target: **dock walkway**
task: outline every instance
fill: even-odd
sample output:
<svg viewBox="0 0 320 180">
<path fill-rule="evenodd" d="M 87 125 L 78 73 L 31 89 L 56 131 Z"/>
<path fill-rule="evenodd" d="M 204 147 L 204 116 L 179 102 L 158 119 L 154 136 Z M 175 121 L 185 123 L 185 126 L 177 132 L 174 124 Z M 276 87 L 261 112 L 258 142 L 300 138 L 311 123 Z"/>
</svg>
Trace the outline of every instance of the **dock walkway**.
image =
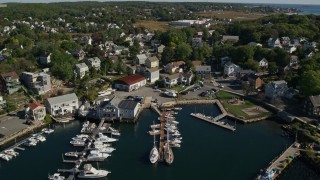
<svg viewBox="0 0 320 180">
<path fill-rule="evenodd" d="M 236 130 L 234 126 L 229 125 L 219 121 L 221 119 L 228 115 L 226 114 L 222 114 L 217 116 L 213 118 L 208 117 L 203 114 L 199 113 L 191 113 L 190 115 L 197 118 L 205 121 L 216 125 L 232 131 L 235 131 Z"/>
</svg>

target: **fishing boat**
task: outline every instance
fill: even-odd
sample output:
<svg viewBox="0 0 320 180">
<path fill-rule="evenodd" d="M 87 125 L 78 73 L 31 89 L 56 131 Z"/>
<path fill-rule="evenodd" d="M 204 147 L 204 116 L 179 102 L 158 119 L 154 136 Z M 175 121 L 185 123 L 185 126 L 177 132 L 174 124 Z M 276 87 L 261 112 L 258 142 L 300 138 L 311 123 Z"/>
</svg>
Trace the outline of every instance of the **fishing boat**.
<svg viewBox="0 0 320 180">
<path fill-rule="evenodd" d="M 20 154 L 12 149 L 8 149 L 4 151 L 4 153 L 13 157 L 16 157 Z"/>
<path fill-rule="evenodd" d="M 50 180 L 64 180 L 65 178 L 65 177 L 60 175 L 60 173 L 54 173 L 53 175 L 49 175 L 48 178 Z"/>
<path fill-rule="evenodd" d="M 153 143 L 153 147 L 150 152 L 149 157 L 150 162 L 153 164 L 154 164 L 158 161 L 159 157 L 159 152 L 157 148 L 155 139 L 155 135 L 153 135 L 154 138 Z"/>
<path fill-rule="evenodd" d="M 105 177 L 110 173 L 112 172 L 105 170 L 98 170 L 91 166 L 93 165 L 89 164 L 85 164 L 83 168 L 83 172 L 82 170 L 81 172 L 78 176 L 78 178 L 100 178 Z"/>
<path fill-rule="evenodd" d="M 12 156 L 5 154 L 0 153 L 0 158 L 6 161 L 10 161 L 12 158 Z"/>
</svg>

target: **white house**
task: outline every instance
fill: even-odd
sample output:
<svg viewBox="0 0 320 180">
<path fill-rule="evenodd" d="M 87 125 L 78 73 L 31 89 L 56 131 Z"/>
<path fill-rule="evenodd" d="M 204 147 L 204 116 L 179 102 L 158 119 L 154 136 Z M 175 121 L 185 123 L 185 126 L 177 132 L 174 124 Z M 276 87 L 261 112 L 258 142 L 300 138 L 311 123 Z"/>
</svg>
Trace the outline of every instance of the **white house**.
<svg viewBox="0 0 320 180">
<path fill-rule="evenodd" d="M 268 47 L 272 48 L 276 48 L 277 47 L 282 48 L 281 42 L 280 42 L 279 38 L 269 38 L 268 41 Z"/>
<path fill-rule="evenodd" d="M 3 96 L 0 96 L 0 110 L 4 109 L 6 106 L 6 100 L 3 99 Z"/>
<path fill-rule="evenodd" d="M 211 77 L 211 66 L 203 66 L 199 65 L 201 66 L 195 66 L 195 70 L 197 75 L 198 75 L 202 78 L 206 78 Z"/>
<path fill-rule="evenodd" d="M 177 62 L 172 62 L 167 64 L 164 69 L 165 69 L 165 72 L 170 74 L 172 73 L 176 73 L 183 72 L 183 69 L 180 67 L 182 66 L 186 63 L 183 61 L 175 61 Z"/>
<path fill-rule="evenodd" d="M 268 60 L 265 58 L 263 58 L 258 61 L 259 65 L 260 68 L 263 69 L 267 69 L 268 67 Z"/>
<path fill-rule="evenodd" d="M 120 110 L 120 118 L 123 119 L 135 119 L 137 115 L 140 108 L 140 103 L 132 100 L 123 100 L 119 103 L 118 107 Z"/>
<path fill-rule="evenodd" d="M 241 68 L 237 65 L 233 63 L 229 62 L 225 64 L 224 69 L 224 74 L 225 76 L 232 77 L 236 76 L 237 73 L 240 69 Z"/>
<path fill-rule="evenodd" d="M 91 68 L 93 68 L 97 70 L 98 71 L 100 70 L 101 66 L 101 60 L 97 57 L 93 57 L 95 58 L 90 58 L 86 60 L 86 64 Z"/>
<path fill-rule="evenodd" d="M 226 56 L 220 58 L 221 67 L 224 67 L 226 63 L 231 62 L 232 59 L 230 57 Z"/>
<path fill-rule="evenodd" d="M 275 81 L 268 83 L 265 87 L 265 96 L 270 99 L 272 99 L 285 96 L 285 92 L 286 93 L 288 89 L 287 84 L 287 82 L 283 80 L 279 80 L 281 81 Z"/>
<path fill-rule="evenodd" d="M 173 74 L 168 76 L 164 78 L 164 83 L 166 87 L 170 87 L 174 86 L 178 84 L 178 82 L 180 75 L 179 73 L 175 73 L 177 74 Z"/>
<path fill-rule="evenodd" d="M 77 74 L 77 75 L 81 80 L 89 71 L 89 67 L 84 63 L 80 63 L 75 65 L 75 70 Z"/>
<path fill-rule="evenodd" d="M 155 56 L 151 56 L 153 57 L 148 57 L 145 62 L 145 64 L 148 68 L 152 68 L 159 67 L 159 59 Z"/>
<path fill-rule="evenodd" d="M 40 121 L 45 119 L 46 114 L 46 110 L 44 106 L 35 101 L 33 102 L 29 105 L 29 110 L 28 114 L 31 118 L 31 119 Z"/>
<path fill-rule="evenodd" d="M 98 112 L 98 117 L 101 118 L 106 118 L 108 120 L 114 120 L 119 119 L 120 115 L 120 111 L 118 107 L 119 103 L 120 103 L 120 99 L 115 96 L 109 101 L 103 101 L 100 105 L 97 112 Z"/>
<path fill-rule="evenodd" d="M 145 62 L 147 59 L 147 58 L 146 54 L 140 54 L 136 55 L 136 64 L 141 65 L 141 64 L 145 64 Z"/>
<path fill-rule="evenodd" d="M 47 112 L 53 116 L 69 114 L 69 113 L 73 114 L 74 113 L 78 110 L 79 106 L 78 98 L 75 93 L 70 93 L 72 94 L 68 94 L 60 96 L 49 98 L 46 100 L 45 104 Z"/>
</svg>

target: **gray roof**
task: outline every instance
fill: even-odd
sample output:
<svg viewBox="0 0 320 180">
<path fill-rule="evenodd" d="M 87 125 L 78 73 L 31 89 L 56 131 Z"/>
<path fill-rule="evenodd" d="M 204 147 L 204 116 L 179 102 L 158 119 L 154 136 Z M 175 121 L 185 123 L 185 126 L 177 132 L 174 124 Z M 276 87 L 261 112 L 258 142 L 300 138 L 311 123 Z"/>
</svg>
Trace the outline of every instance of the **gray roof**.
<svg viewBox="0 0 320 180">
<path fill-rule="evenodd" d="M 271 82 L 276 85 L 285 84 L 286 84 L 288 83 L 284 80 L 280 80 L 276 81 Z"/>
<path fill-rule="evenodd" d="M 148 60 L 151 62 L 156 62 L 160 60 L 155 56 L 151 56 L 153 57 L 149 57 Z"/>
<path fill-rule="evenodd" d="M 316 95 L 318 96 L 310 96 L 309 98 L 314 107 L 316 107 L 320 106 L 320 95 Z"/>
<path fill-rule="evenodd" d="M 60 96 L 49 98 L 46 100 L 48 101 L 50 105 L 59 104 L 65 102 L 76 100 L 78 100 L 78 98 L 75 93 L 70 93 L 72 94 L 68 94 Z"/>
<path fill-rule="evenodd" d="M 138 104 L 138 102 L 131 100 L 123 100 L 119 103 L 118 107 L 122 109 L 134 109 Z"/>
<path fill-rule="evenodd" d="M 136 57 L 140 60 L 146 60 L 147 58 L 148 57 L 144 54 L 138 54 Z"/>
<path fill-rule="evenodd" d="M 78 63 L 80 64 L 76 64 L 75 66 L 80 69 L 84 68 L 88 68 L 88 66 L 84 63 Z"/>
<path fill-rule="evenodd" d="M 195 67 L 196 71 L 206 71 L 211 72 L 211 66 L 197 66 Z"/>
</svg>

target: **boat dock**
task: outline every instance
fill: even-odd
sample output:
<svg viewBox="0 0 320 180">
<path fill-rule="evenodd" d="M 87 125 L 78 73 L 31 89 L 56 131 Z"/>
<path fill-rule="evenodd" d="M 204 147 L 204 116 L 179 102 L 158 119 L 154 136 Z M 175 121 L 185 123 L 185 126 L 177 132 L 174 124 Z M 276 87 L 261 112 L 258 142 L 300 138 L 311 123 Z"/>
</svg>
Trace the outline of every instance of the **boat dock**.
<svg viewBox="0 0 320 180">
<path fill-rule="evenodd" d="M 292 160 L 300 154 L 299 148 L 299 144 L 296 142 L 294 142 L 291 146 L 284 151 L 281 155 L 277 157 L 273 160 L 271 162 L 265 170 L 267 172 L 272 171 L 270 170 L 275 170 L 276 172 L 272 177 L 272 179 L 276 179 L 276 177 L 280 175 L 282 172 Z M 261 177 L 263 176 L 259 175 L 256 179 L 262 179 Z"/>
<path fill-rule="evenodd" d="M 154 104 L 150 104 L 152 105 L 150 106 L 152 110 L 153 110 L 160 116 L 162 116 L 162 114 L 158 107 L 157 108 Z"/>
<path fill-rule="evenodd" d="M 164 129 L 165 125 L 165 120 L 166 112 L 162 112 L 161 114 L 160 125 L 160 132 L 159 147 L 159 160 L 162 161 L 164 160 L 164 151 L 165 135 Z"/>
<path fill-rule="evenodd" d="M 235 131 L 236 129 L 235 127 L 220 121 L 218 120 L 220 120 L 226 116 L 228 115 L 224 113 L 213 118 L 214 117 L 207 116 L 203 114 L 199 113 L 191 113 L 190 115 L 197 118 L 205 121 L 216 125 L 232 131 Z"/>
<path fill-rule="evenodd" d="M 71 168 L 73 169 L 58 169 L 57 171 L 60 173 L 70 173 L 75 174 L 80 172 L 82 171 L 76 168 Z"/>
</svg>

